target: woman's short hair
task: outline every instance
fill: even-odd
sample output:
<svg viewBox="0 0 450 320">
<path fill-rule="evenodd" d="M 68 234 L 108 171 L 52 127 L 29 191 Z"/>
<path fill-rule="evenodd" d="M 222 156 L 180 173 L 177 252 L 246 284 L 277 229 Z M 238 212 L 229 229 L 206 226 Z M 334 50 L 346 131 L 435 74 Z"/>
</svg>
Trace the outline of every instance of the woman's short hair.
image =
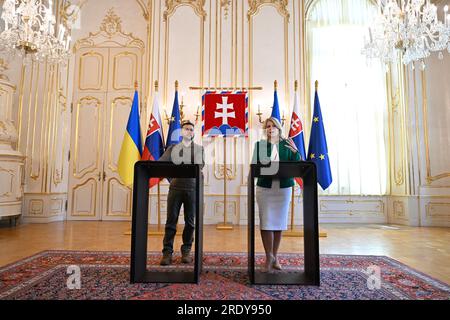
<svg viewBox="0 0 450 320">
<path fill-rule="evenodd" d="M 280 122 L 277 118 L 273 117 L 268 117 L 263 123 L 263 129 L 266 129 L 269 121 L 272 122 L 279 131 L 279 135 L 282 139 L 283 135 L 283 130 L 282 126 Z"/>
</svg>

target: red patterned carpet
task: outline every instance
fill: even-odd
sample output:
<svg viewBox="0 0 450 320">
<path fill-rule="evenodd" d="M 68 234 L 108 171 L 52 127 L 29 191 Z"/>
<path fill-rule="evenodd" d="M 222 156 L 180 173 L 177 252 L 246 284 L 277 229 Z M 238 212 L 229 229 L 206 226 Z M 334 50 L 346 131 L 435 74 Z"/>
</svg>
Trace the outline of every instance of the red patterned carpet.
<svg viewBox="0 0 450 320">
<path fill-rule="evenodd" d="M 129 284 L 129 253 L 123 252 L 45 251 L 7 266 L 0 268 L 0 299 L 13 300 L 93 299 L 124 300 L 136 299 L 167 300 L 205 300 L 228 299 L 264 300 L 268 299 L 285 300 L 313 299 L 350 300 L 356 299 L 365 300 L 431 299 L 450 300 L 450 286 L 432 278 L 388 257 L 378 256 L 321 255 L 321 286 L 249 285 L 247 273 L 247 253 L 205 253 L 203 271 L 199 284 Z M 303 256 L 296 254 L 282 254 L 280 261 L 284 268 L 283 272 L 290 272 L 301 269 L 303 264 Z M 68 289 L 67 285 L 68 279 L 67 268 L 71 265 L 79 266 L 81 271 L 81 289 Z M 380 267 L 381 274 L 381 288 L 369 290 L 367 269 L 372 266 Z M 149 253 L 147 264 L 153 268 L 164 268 L 156 265 L 160 258 L 160 253 Z M 174 267 L 184 269 L 193 267 L 180 264 L 177 255 Z M 257 256 L 257 265 L 262 263 L 262 256 Z"/>
</svg>

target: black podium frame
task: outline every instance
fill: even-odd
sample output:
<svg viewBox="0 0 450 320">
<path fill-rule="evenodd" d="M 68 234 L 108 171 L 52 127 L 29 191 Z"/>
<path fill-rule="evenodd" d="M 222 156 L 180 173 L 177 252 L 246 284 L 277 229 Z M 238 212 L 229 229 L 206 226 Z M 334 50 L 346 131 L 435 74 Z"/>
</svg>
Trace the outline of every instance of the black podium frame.
<svg viewBox="0 0 450 320">
<path fill-rule="evenodd" d="M 320 286 L 319 238 L 318 221 L 318 195 L 316 165 L 312 162 L 280 162 L 278 172 L 273 175 L 262 175 L 261 169 L 269 166 L 260 164 L 251 164 L 248 179 L 248 226 L 249 230 L 248 235 L 248 271 L 251 284 L 315 285 Z M 302 177 L 304 186 L 303 190 L 304 244 L 304 272 L 277 272 L 271 273 L 255 271 L 255 178 L 262 177 L 283 178 Z"/>
<path fill-rule="evenodd" d="M 203 180 L 200 165 L 196 164 L 186 164 L 176 165 L 171 162 L 140 161 L 135 164 L 134 173 L 131 246 L 130 279 L 130 283 L 198 283 L 202 268 L 203 234 Z M 196 178 L 196 200 L 195 225 L 195 244 L 194 271 L 147 271 L 148 215 L 149 189 L 149 179 L 158 177 L 163 178 Z"/>
</svg>

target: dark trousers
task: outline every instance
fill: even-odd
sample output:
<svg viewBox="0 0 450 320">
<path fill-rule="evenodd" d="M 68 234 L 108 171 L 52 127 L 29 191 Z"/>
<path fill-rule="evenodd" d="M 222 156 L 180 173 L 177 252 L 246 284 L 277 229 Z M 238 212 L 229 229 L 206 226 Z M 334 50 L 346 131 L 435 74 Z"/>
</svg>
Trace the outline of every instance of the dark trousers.
<svg viewBox="0 0 450 320">
<path fill-rule="evenodd" d="M 185 224 L 182 236 L 183 244 L 181 247 L 181 252 L 186 253 L 190 252 L 194 238 L 196 205 L 195 200 L 195 190 L 181 190 L 169 189 L 167 204 L 167 218 L 165 228 L 165 234 L 163 242 L 164 249 L 161 252 L 173 254 L 173 244 L 176 233 L 176 228 L 181 208 L 182 204 L 184 208 L 184 218 Z"/>
</svg>

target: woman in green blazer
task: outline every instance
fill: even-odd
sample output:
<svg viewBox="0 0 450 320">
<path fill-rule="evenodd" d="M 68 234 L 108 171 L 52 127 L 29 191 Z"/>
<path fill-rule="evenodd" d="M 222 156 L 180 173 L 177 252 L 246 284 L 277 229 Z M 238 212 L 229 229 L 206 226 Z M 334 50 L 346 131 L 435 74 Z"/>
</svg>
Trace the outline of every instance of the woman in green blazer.
<svg viewBox="0 0 450 320">
<path fill-rule="evenodd" d="M 295 183 L 293 178 L 274 179 L 266 177 L 261 177 L 257 179 L 256 198 L 259 210 L 260 224 L 261 235 L 266 255 L 266 261 L 263 271 L 270 272 L 274 269 L 281 270 L 277 255 L 281 239 L 282 230 L 287 230 L 287 225 L 289 209 L 289 205 L 292 193 L 292 188 Z M 271 117 L 266 120 L 263 125 L 267 139 L 260 140 L 255 145 L 252 163 L 260 163 L 267 164 L 271 163 L 271 168 L 277 170 L 276 162 L 283 161 L 301 161 L 300 155 L 294 143 L 291 139 L 285 139 L 282 134 L 282 127 L 279 121 L 275 118 Z"/>
</svg>

